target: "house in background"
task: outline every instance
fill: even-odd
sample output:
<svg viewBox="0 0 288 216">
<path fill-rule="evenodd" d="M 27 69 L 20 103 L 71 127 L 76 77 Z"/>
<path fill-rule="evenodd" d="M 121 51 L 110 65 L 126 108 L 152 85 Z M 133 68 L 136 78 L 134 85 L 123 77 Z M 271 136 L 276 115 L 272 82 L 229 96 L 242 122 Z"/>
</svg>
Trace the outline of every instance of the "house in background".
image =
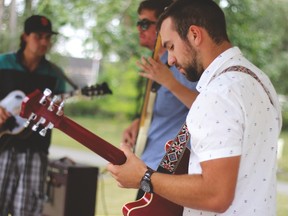
<svg viewBox="0 0 288 216">
<path fill-rule="evenodd" d="M 80 88 L 87 86 L 95 85 L 97 82 L 99 74 L 100 60 L 98 59 L 88 59 L 72 57 L 66 57 L 62 56 L 61 62 L 61 66 L 64 70 L 69 79 L 74 83 Z"/>
</svg>

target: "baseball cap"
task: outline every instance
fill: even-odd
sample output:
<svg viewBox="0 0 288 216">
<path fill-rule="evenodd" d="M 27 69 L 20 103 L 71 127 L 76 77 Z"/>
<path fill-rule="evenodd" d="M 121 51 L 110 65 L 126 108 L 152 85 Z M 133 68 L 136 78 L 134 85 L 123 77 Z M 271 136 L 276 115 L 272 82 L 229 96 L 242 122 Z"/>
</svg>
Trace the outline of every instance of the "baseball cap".
<svg viewBox="0 0 288 216">
<path fill-rule="evenodd" d="M 24 24 L 24 32 L 28 34 L 32 32 L 44 32 L 54 34 L 58 34 L 58 33 L 52 30 L 52 24 L 50 20 L 44 16 L 38 15 L 33 15 L 26 19 L 26 20 Z"/>
</svg>

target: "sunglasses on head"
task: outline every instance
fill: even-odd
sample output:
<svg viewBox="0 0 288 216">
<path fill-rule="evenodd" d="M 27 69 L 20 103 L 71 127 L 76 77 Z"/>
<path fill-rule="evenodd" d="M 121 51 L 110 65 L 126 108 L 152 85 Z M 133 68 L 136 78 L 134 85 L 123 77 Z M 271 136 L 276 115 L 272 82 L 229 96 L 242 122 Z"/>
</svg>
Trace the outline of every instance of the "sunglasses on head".
<svg viewBox="0 0 288 216">
<path fill-rule="evenodd" d="M 157 23 L 155 21 L 151 21 L 147 19 L 143 19 L 138 21 L 137 22 L 137 26 L 141 26 L 139 27 L 144 31 L 148 29 L 149 29 L 150 25 L 155 24 Z"/>
</svg>

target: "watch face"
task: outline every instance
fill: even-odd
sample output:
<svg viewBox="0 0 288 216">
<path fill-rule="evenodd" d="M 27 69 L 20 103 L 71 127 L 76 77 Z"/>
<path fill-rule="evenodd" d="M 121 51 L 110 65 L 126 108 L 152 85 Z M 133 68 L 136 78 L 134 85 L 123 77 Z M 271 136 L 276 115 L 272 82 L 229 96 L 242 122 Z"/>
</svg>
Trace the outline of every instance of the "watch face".
<svg viewBox="0 0 288 216">
<path fill-rule="evenodd" d="M 141 188 L 144 192 L 148 192 L 148 194 L 151 190 L 149 182 L 148 182 L 144 180 L 142 180 L 141 183 L 140 188 L 141 186 Z"/>
</svg>

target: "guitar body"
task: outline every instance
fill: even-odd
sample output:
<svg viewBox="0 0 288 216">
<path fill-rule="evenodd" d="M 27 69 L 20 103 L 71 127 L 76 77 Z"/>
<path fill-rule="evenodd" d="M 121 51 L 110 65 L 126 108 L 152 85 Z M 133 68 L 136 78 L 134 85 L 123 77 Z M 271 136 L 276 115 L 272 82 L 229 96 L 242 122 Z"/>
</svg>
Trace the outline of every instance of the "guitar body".
<svg viewBox="0 0 288 216">
<path fill-rule="evenodd" d="M 122 209 L 122 212 L 124 216 L 161 216 L 181 216 L 183 211 L 183 207 L 173 203 L 155 194 L 144 193 L 146 194 L 140 199 L 134 202 L 129 203 L 125 205 Z"/>
<path fill-rule="evenodd" d="M 136 201 L 125 204 L 122 208 L 122 212 L 124 216 L 163 216 L 182 216 L 183 211 L 183 207 L 172 202 L 171 202 L 164 198 L 156 194 L 145 193 L 143 197 L 140 199 Z M 187 173 L 188 169 L 188 164 L 189 160 L 190 152 L 188 148 L 186 148 L 182 158 L 178 165 L 176 169 L 175 174 L 183 174 Z M 160 172 L 166 172 L 163 168 L 159 166 L 157 171 Z"/>
<path fill-rule="evenodd" d="M 146 113 L 144 119 L 141 119 L 140 122 L 140 127 L 138 132 L 137 139 L 135 147 L 134 152 L 140 158 L 145 148 L 148 135 L 149 128 L 151 123 L 153 112 L 154 103 L 156 98 L 156 92 L 150 91 L 149 94 L 148 105 L 147 103 L 146 109 Z"/>
<path fill-rule="evenodd" d="M 0 106 L 6 109 L 12 116 L 11 118 L 14 118 L 9 125 L 3 127 L 0 131 L 0 137 L 5 134 L 17 134 L 24 130 L 23 124 L 25 123 L 26 119 L 23 118 L 19 116 L 21 105 L 22 102 L 25 97 L 25 93 L 19 90 L 15 90 L 11 92 L 4 98 L 4 99 L 0 101 Z"/>
</svg>

